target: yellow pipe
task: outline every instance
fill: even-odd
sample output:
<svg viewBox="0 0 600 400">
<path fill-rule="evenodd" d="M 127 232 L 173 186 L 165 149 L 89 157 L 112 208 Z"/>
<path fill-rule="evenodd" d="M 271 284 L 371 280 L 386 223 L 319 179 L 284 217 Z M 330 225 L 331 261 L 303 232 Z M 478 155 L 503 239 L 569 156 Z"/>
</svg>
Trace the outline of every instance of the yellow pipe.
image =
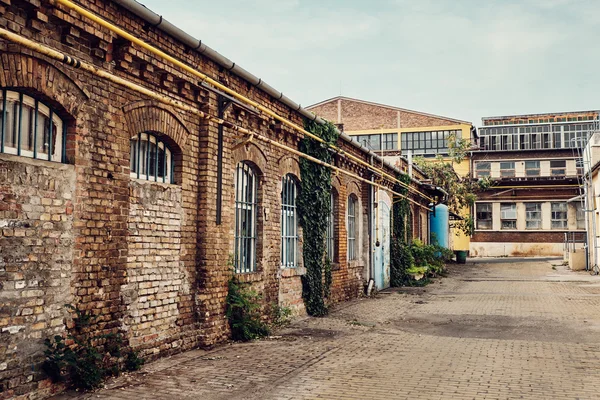
<svg viewBox="0 0 600 400">
<path fill-rule="evenodd" d="M 487 190 L 492 189 L 520 189 L 541 188 L 548 188 L 567 187 L 580 187 L 580 185 L 546 185 L 548 186 L 540 185 L 536 185 L 534 186 L 492 186 Z"/>
<path fill-rule="evenodd" d="M 178 101 L 152 91 L 132 82 L 116 76 L 65 54 L 32 41 L 0 27 L 0 38 L 11 41 L 38 52 L 58 61 L 65 63 L 76 68 L 82 69 L 117 84 L 124 86 L 154 99 L 182 110 L 191 112 L 201 118 L 206 119 L 218 124 L 222 124 L 228 128 L 246 135 L 250 135 L 250 139 L 257 138 L 278 147 L 314 162 L 328 167 L 334 170 L 352 177 L 358 180 L 389 191 L 410 201 L 424 208 L 428 208 L 413 200 L 384 186 L 371 181 L 310 156 L 297 150 L 279 143 L 250 130 L 236 125 L 222 119 L 210 115 Z"/>
<path fill-rule="evenodd" d="M 81 14 L 82 15 L 137 45 L 170 62 L 208 83 L 238 99 L 254 107 L 273 118 L 315 140 L 326 145 L 339 153 L 344 155 L 356 162 L 402 186 L 421 195 L 432 202 L 434 200 L 430 197 L 382 170 L 375 168 L 365 161 L 349 153 L 334 145 L 328 143 L 321 138 L 307 131 L 302 127 L 270 110 L 257 102 L 250 99 L 220 83 L 201 72 L 193 68 L 127 32 L 68 0 L 53 0 L 56 2 Z"/>
</svg>

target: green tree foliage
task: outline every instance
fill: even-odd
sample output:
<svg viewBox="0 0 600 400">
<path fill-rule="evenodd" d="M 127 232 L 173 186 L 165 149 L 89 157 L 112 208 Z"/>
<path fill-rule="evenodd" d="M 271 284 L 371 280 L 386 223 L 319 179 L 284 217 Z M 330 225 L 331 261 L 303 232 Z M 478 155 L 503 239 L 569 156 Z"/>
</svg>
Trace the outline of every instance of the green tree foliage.
<svg viewBox="0 0 600 400">
<path fill-rule="evenodd" d="M 303 259 L 306 273 L 302 278 L 304 303 L 308 314 L 315 316 L 322 316 L 327 313 L 324 298 L 329 292 L 328 286 L 331 282 L 331 270 L 325 263 L 325 240 L 328 218 L 331 208 L 331 169 L 308 160 L 300 158 L 301 188 L 297 201 L 300 223 L 303 230 Z M 332 154 L 328 146 L 308 137 L 301 140 L 299 146 L 300 151 L 328 163 L 332 163 L 333 159 Z M 335 126 L 331 123 L 319 124 L 313 121 L 306 121 L 305 129 L 329 143 L 336 144 L 339 134 Z M 324 272 L 326 273 L 324 286 Z"/>
<path fill-rule="evenodd" d="M 447 204 L 450 212 L 461 215 L 463 209 L 473 206 L 477 198 L 476 193 L 480 190 L 489 187 L 490 183 L 490 179 L 483 179 L 476 181 L 472 180 L 469 176 L 463 177 L 459 176 L 455 171 L 454 166 L 465 160 L 472 146 L 470 140 L 457 138 L 453 133 L 448 139 L 449 145 L 449 156 L 446 161 L 441 155 L 434 161 L 425 159 L 421 157 L 415 158 L 414 162 L 425 174 L 431 178 L 433 185 L 438 186 L 445 190 L 448 194 Z M 454 226 L 470 237 L 473 234 L 474 224 L 471 216 L 464 216 L 464 220 L 456 222 Z"/>
</svg>

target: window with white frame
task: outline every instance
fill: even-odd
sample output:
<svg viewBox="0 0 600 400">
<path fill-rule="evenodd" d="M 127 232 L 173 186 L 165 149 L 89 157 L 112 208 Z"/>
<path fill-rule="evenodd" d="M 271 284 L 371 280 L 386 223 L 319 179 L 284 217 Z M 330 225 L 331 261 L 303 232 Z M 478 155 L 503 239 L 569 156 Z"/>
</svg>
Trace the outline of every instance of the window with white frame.
<svg viewBox="0 0 600 400">
<path fill-rule="evenodd" d="M 282 182 L 281 203 L 282 201 L 281 212 L 281 266 L 284 268 L 293 268 L 297 266 L 298 244 L 298 223 L 296 203 L 296 199 L 298 190 L 298 186 L 296 180 L 290 173 L 283 177 Z"/>
<path fill-rule="evenodd" d="M 491 168 L 491 163 L 489 162 L 480 162 L 476 163 L 476 177 L 488 177 L 490 176 Z"/>
<path fill-rule="evenodd" d="M 174 183 L 173 178 L 173 165 L 172 154 L 166 143 L 150 132 L 139 133 L 139 134 L 130 140 L 130 176 L 134 178 L 166 183 Z"/>
<path fill-rule="evenodd" d="M 526 219 L 526 229 L 542 229 L 542 221 L 541 217 L 542 213 L 541 208 L 541 203 L 525 203 Z"/>
<path fill-rule="evenodd" d="M 525 161 L 525 172 L 526 176 L 540 176 L 540 161 Z"/>
<path fill-rule="evenodd" d="M 517 218 L 516 205 L 515 203 L 501 203 L 501 229 L 513 230 L 517 228 L 516 223 Z"/>
<path fill-rule="evenodd" d="M 348 260 L 357 260 L 357 225 L 358 199 L 353 195 L 348 196 L 347 217 L 347 246 Z"/>
<path fill-rule="evenodd" d="M 586 229 L 586 221 L 584 205 L 582 201 L 577 201 L 576 203 L 575 201 L 576 219 L 576 228 L 579 229 Z"/>
<path fill-rule="evenodd" d="M 564 160 L 551 160 L 550 163 L 551 175 L 556 176 L 564 176 L 566 173 L 566 161 Z"/>
<path fill-rule="evenodd" d="M 500 176 L 503 177 L 514 177 L 515 175 L 515 163 L 513 162 L 500 162 Z"/>
<path fill-rule="evenodd" d="M 244 162 L 239 162 L 236 168 L 235 179 L 235 234 L 234 265 L 236 273 L 247 273 L 256 271 L 256 253 L 257 209 L 257 176 L 250 165 Z"/>
<path fill-rule="evenodd" d="M 330 212 L 328 216 L 326 236 L 326 246 L 327 256 L 332 263 L 334 261 L 335 253 L 335 227 L 334 208 L 335 210 L 334 201 L 334 194 L 332 190 L 330 197 Z"/>
<path fill-rule="evenodd" d="M 552 202 L 551 205 L 551 229 L 566 229 L 568 222 L 567 203 L 563 202 Z"/>
<path fill-rule="evenodd" d="M 476 229 L 487 230 L 492 229 L 492 203 L 476 203 Z"/>
<path fill-rule="evenodd" d="M 66 127 L 51 107 L 32 97 L 19 92 L 2 89 L 0 103 L 0 152 L 20 156 L 57 162 L 66 162 L 65 151 Z"/>
</svg>

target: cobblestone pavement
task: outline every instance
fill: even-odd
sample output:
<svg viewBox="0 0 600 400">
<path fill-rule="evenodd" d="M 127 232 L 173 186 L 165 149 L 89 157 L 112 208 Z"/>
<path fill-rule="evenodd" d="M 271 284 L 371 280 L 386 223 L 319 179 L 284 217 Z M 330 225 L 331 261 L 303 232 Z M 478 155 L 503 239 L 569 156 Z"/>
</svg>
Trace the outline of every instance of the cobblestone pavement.
<svg viewBox="0 0 600 400">
<path fill-rule="evenodd" d="M 141 372 L 118 378 L 99 391 L 81 396 L 88 399 L 315 399 L 600 399 L 600 311 L 600 278 L 564 270 L 559 260 L 521 260 L 501 259 L 471 262 L 462 266 L 451 266 L 448 277 L 437 279 L 428 287 L 386 291 L 371 299 L 363 299 L 339 305 L 327 318 L 302 320 L 283 330 L 274 338 L 251 343 L 226 345 L 210 351 L 196 350 L 149 364 Z"/>
</svg>

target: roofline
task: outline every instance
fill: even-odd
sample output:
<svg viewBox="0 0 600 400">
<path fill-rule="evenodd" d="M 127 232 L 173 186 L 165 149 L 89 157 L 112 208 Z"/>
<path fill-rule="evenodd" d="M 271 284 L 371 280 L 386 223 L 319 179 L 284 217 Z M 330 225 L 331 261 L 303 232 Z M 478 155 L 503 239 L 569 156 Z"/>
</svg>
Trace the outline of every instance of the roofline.
<svg viewBox="0 0 600 400">
<path fill-rule="evenodd" d="M 548 116 L 564 115 L 579 114 L 583 114 L 596 113 L 600 115 L 600 110 L 584 110 L 582 111 L 574 111 L 552 112 L 547 113 L 525 114 L 508 115 L 502 116 L 498 116 L 482 117 L 482 122 L 486 120 L 498 119 L 519 118 L 537 117 Z"/>
<path fill-rule="evenodd" d="M 314 121 L 322 125 L 326 123 L 324 119 L 309 111 L 269 85 L 261 79 L 257 77 L 197 39 L 177 27 L 136 0 L 112 0 L 112 1 L 166 34 L 170 36 L 199 54 L 211 60 L 233 74 L 256 87 L 301 115 L 309 121 Z M 378 155 L 362 145 L 357 141 L 346 134 L 337 130 L 340 134 L 339 138 L 344 141 L 357 148 L 364 153 L 385 165 L 393 171 L 399 173 L 405 173 Z M 417 185 L 422 185 L 421 181 L 411 178 Z"/>
<path fill-rule="evenodd" d="M 349 97 L 345 96 L 337 96 L 308 106 L 305 109 L 310 110 L 318 106 L 337 100 L 347 100 L 375 106 L 382 107 L 398 111 L 402 111 L 406 112 L 419 114 L 431 117 L 433 117 L 470 125 L 475 125 L 471 122 L 457 119 L 434 114 L 432 114 L 414 110 L 393 106 L 380 103 L 363 100 Z"/>
</svg>

